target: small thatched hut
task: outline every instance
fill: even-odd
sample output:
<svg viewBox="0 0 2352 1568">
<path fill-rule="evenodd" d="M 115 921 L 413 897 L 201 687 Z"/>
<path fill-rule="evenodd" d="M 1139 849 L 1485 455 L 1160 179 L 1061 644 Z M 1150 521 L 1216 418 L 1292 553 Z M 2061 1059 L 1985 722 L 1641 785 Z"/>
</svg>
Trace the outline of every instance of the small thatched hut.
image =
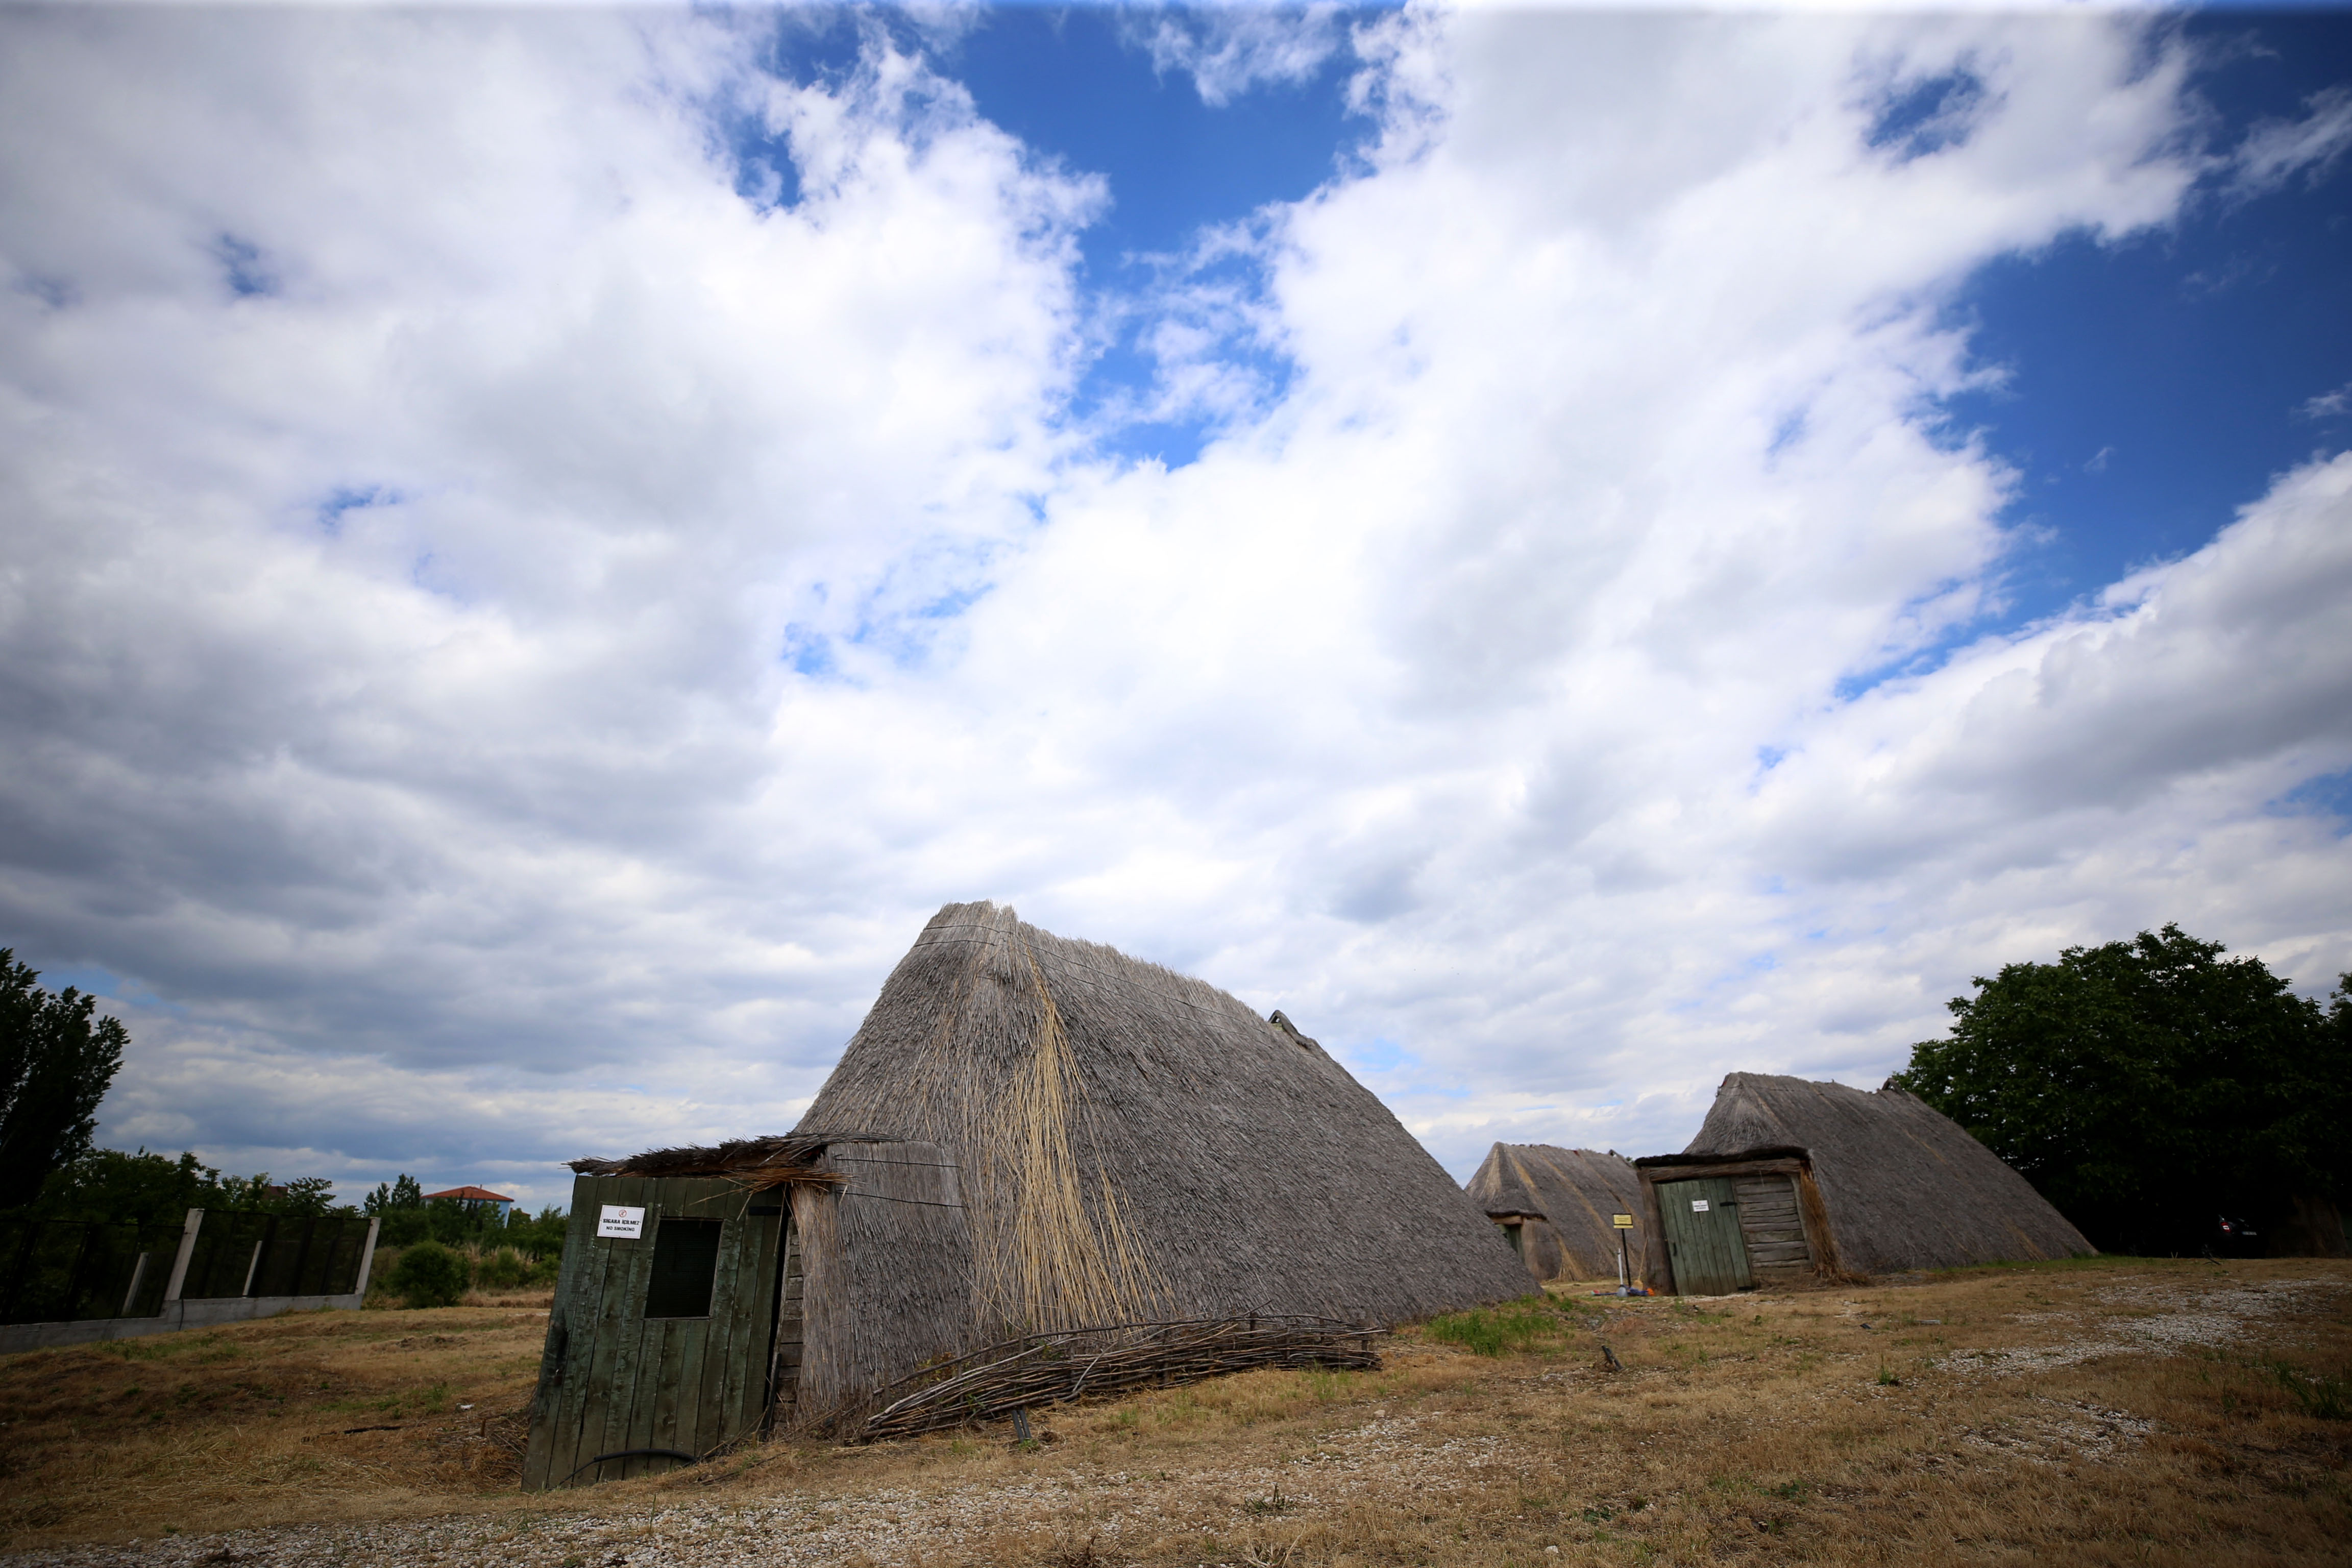
<svg viewBox="0 0 2352 1568">
<path fill-rule="evenodd" d="M 1666 1244 L 1651 1251 L 1649 1283 L 1661 1291 L 1701 1294 L 1987 1262 L 2087 1255 L 2095 1250 L 2081 1233 L 2013 1170 L 1951 1121 L 1891 1084 L 1876 1092 L 1785 1077 L 1737 1073 L 1727 1076 L 1698 1135 L 1683 1153 L 1636 1160 L 1649 1226 Z"/>
<path fill-rule="evenodd" d="M 798 1129 L 787 1137 L 582 1163 L 524 1479 L 535 1487 L 692 1456 L 778 1420 L 847 1433 L 903 1410 L 934 1379 L 966 1409 L 1000 1351 L 999 1404 L 1147 1376 L 1164 1381 L 1247 1364 L 1370 1354 L 1349 1325 L 1382 1325 L 1526 1293 L 1526 1274 L 1492 1226 L 1382 1104 L 1278 1013 L 1265 1020 L 1215 987 L 1095 944 L 1056 938 L 986 902 L 942 908 L 897 968 Z"/>
<path fill-rule="evenodd" d="M 1631 1162 L 1615 1152 L 1496 1142 L 1465 1189 L 1471 1200 L 1508 1236 L 1536 1279 L 1616 1278 L 1620 1267 L 1622 1236 L 1633 1281 L 1644 1279 L 1649 1229 L 1640 1225 L 1628 1233 L 1612 1225 L 1615 1214 L 1642 1215 L 1641 1177 Z"/>
</svg>

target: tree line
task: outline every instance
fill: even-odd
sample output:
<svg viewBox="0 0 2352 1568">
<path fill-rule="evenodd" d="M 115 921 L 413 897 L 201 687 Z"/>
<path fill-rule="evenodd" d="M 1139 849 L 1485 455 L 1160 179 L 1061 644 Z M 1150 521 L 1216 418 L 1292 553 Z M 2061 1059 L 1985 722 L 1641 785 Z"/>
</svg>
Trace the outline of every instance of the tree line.
<svg viewBox="0 0 2352 1568">
<path fill-rule="evenodd" d="M 17 1211 L 37 1217 L 178 1225 L 190 1208 L 247 1210 L 299 1215 L 378 1215 L 380 1244 L 398 1247 L 426 1240 L 514 1248 L 537 1257 L 561 1252 L 565 1223 L 562 1210 L 551 1206 L 531 1214 L 424 1197 L 420 1184 L 406 1174 L 379 1186 L 358 1205 L 337 1203 L 328 1177 L 299 1177 L 276 1183 L 267 1172 L 240 1178 L 203 1164 L 191 1151 L 173 1157 L 140 1149 L 132 1153 L 93 1146 L 98 1110 L 120 1068 L 129 1035 L 121 1021 L 95 1014 L 96 998 L 69 986 L 55 994 L 37 984 L 38 973 L 0 948 L 0 1212 Z"/>
</svg>

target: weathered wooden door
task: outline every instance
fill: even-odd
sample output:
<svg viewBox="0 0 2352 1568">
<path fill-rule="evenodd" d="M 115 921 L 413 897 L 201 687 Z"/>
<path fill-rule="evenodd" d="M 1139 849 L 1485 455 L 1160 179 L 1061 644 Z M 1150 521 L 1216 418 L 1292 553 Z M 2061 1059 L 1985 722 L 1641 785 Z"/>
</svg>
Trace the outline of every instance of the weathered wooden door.
<svg viewBox="0 0 2352 1568">
<path fill-rule="evenodd" d="M 1753 1278 L 1761 1287 L 1773 1288 L 1811 1284 L 1814 1262 L 1801 1219 L 1794 1177 L 1788 1174 L 1769 1173 L 1732 1178 L 1734 1196 L 1738 1207 L 1739 1226 Z"/>
<path fill-rule="evenodd" d="M 1741 1233 L 1733 1181 L 1721 1178 L 1699 1178 L 1657 1183 L 1656 1191 L 1675 1288 L 1683 1295 L 1717 1295 L 1751 1287 L 1754 1283 Z"/>
<path fill-rule="evenodd" d="M 719 1178 L 578 1177 L 526 1452 L 523 1486 L 532 1490 L 668 1469 L 756 1431 L 765 1413 L 778 1281 L 778 1247 L 783 1207 L 781 1193 L 751 1193 Z"/>
</svg>

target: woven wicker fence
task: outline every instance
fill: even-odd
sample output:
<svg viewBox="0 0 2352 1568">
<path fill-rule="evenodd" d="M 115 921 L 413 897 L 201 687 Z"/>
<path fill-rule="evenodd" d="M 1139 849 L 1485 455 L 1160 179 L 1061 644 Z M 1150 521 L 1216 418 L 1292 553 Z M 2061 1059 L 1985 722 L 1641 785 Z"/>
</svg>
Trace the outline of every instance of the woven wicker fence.
<svg viewBox="0 0 2352 1568">
<path fill-rule="evenodd" d="M 1275 1366 L 1373 1369 L 1381 1364 L 1373 1341 L 1389 1331 L 1318 1317 L 1255 1314 L 1243 1317 L 1048 1332 L 1009 1340 L 924 1370 L 877 1392 L 863 1406 L 872 1414 L 838 1419 L 834 1428 L 851 1442 L 898 1437 L 1007 1417 L 1014 1411 L 1145 1386 L 1170 1386 L 1252 1368 Z"/>
</svg>

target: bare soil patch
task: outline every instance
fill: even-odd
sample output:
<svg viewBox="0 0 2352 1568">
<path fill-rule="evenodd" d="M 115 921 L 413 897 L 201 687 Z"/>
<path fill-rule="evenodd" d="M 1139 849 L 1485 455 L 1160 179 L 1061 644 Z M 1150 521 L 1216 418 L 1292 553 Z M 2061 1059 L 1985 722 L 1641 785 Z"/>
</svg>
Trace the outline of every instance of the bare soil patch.
<svg viewBox="0 0 2352 1568">
<path fill-rule="evenodd" d="M 2230 1263 L 2105 1259 L 1935 1276 L 1912 1283 L 1769 1297 L 1622 1301 L 1568 1290 L 1470 1342 L 1504 1347 L 1486 1357 L 1419 1331 L 1400 1335 L 1381 1372 L 1264 1372 L 1034 1415 L 1032 1444 L 1000 1427 L 856 1449 L 776 1442 L 665 1477 L 541 1497 L 516 1492 L 514 1447 L 536 1363 L 544 1313 L 514 1308 L 325 1314 L 0 1362 L 0 1524 L 14 1563 L 701 1564 L 1307 1565 L 1801 1563 L 2340 1564 L 2352 1534 L 2352 1266 L 2310 1259 Z"/>
</svg>

